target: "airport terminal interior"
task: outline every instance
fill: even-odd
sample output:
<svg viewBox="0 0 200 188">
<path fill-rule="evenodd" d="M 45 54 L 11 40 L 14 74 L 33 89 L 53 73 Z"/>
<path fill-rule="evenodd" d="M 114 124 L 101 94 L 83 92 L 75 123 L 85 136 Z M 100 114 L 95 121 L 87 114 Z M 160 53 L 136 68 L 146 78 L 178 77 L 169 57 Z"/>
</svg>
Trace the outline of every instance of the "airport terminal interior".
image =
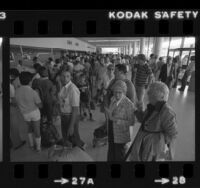
<svg viewBox="0 0 200 188">
<path fill-rule="evenodd" d="M 165 83 L 169 91 L 169 97 L 167 102 L 175 114 L 177 135 L 174 148 L 175 153 L 172 161 L 195 161 L 195 71 L 194 67 L 195 47 L 195 37 L 107 37 L 99 38 L 10 38 L 10 67 L 13 71 L 13 75 L 9 75 L 13 85 L 14 79 L 12 76 L 17 74 L 15 70 L 17 69 L 19 73 L 17 77 L 23 74 L 23 72 L 30 72 L 35 80 L 44 79 L 43 76 L 54 83 L 60 70 L 62 75 L 62 67 L 66 64 L 73 74 L 73 87 L 79 88 L 79 94 L 84 90 L 80 89 L 79 82 L 84 76 L 88 79 L 90 104 L 88 105 L 84 103 L 84 97 L 80 98 L 82 112 L 80 112 L 80 119 L 78 123 L 79 140 L 83 142 L 81 149 L 94 161 L 107 161 L 108 149 L 108 141 L 103 140 L 103 136 L 97 139 L 95 133 L 99 128 L 109 124 L 105 113 L 107 109 L 103 106 L 105 97 L 110 84 L 115 78 L 117 69 L 122 65 L 126 67 L 125 77 L 136 89 L 136 94 L 139 102 L 139 98 L 140 93 L 136 84 L 139 73 L 139 69 L 138 62 L 143 61 L 148 68 L 149 75 L 153 75 L 152 79 L 156 82 L 160 81 L 165 73 L 165 69 L 163 67 L 171 62 L 170 67 L 174 66 L 174 70 L 166 68 L 167 80 L 170 76 L 169 82 Z M 41 139 L 36 138 L 36 150 L 31 146 L 30 131 L 28 132 L 27 116 L 24 115 L 20 107 L 15 106 L 9 117 L 13 119 L 10 128 L 11 136 L 10 153 L 10 160 L 15 162 L 34 161 L 49 161 L 49 149 L 56 146 L 60 142 L 50 144 L 49 147 L 43 147 L 45 134 L 47 138 L 53 135 L 47 134 L 40 128 Z M 62 114 L 62 109 L 59 105 L 60 98 L 53 108 L 50 119 L 52 119 L 52 132 L 57 133 L 58 140 L 63 143 L 63 129 L 61 123 L 61 115 L 56 108 L 60 108 Z M 134 126 L 129 126 L 130 137 L 131 141 L 126 142 L 126 152 L 134 141 L 141 128 L 142 124 L 135 120 Z M 20 79 L 18 79 L 19 85 L 12 86 L 13 94 L 12 99 L 16 97 L 16 105 L 20 104 L 21 99 L 19 95 L 20 85 Z M 145 110 L 149 102 L 147 89 L 145 84 L 144 94 L 144 98 L 140 100 Z M 48 114 L 43 110 L 41 114 L 40 127 L 48 121 Z M 74 157 L 74 161 L 85 161 L 80 157 Z M 32 79 L 32 89 L 40 96 L 40 91 L 34 89 Z M 0 120 L 2 120 L 2 107 L 0 110 Z M 73 98 L 75 104 L 78 100 L 75 96 Z M 2 131 L 2 126 L 0 126 L 0 138 Z M 2 98 L 0 98 L 0 105 L 2 105 Z M 109 134 L 104 136 L 108 140 Z M 1 57 L 0 52 L 0 63 L 2 66 Z M 59 98 L 61 94 L 55 95 Z M 109 78 L 104 81 L 104 77 Z M 14 110 L 19 110 L 15 114 Z M 22 117 L 12 117 L 18 115 Z M 48 128 L 44 129 L 49 132 Z M 37 145 L 41 145 L 41 148 Z"/>
</svg>

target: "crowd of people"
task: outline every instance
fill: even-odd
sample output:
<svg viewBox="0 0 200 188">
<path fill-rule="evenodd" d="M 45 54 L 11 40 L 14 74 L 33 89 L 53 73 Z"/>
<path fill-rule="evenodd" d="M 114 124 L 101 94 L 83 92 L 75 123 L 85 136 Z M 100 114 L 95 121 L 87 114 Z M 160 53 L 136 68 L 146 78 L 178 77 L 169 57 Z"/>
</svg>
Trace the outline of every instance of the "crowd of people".
<svg viewBox="0 0 200 188">
<path fill-rule="evenodd" d="M 58 140 L 64 145 L 71 144 L 85 150 L 87 146 L 80 137 L 79 130 L 79 121 L 95 121 L 93 111 L 100 106 L 100 111 L 105 114 L 108 139 L 108 161 L 124 161 L 126 154 L 125 146 L 131 140 L 130 135 L 129 126 L 133 126 L 137 121 L 141 122 L 141 126 L 131 147 L 129 158 L 130 161 L 156 161 L 165 158 L 172 160 L 174 156 L 174 145 L 177 135 L 177 129 L 176 114 L 167 102 L 171 87 L 176 88 L 178 84 L 178 77 L 182 67 L 180 57 L 167 57 L 166 63 L 161 56 L 158 60 L 158 56 L 152 53 L 148 60 L 143 53 L 136 56 L 132 56 L 120 54 L 98 54 L 94 53 L 76 56 L 68 55 L 64 55 L 57 59 L 50 58 L 45 62 L 40 62 L 37 57 L 33 57 L 33 66 L 36 73 L 31 73 L 26 70 L 21 59 L 16 68 L 10 69 L 10 105 L 11 109 L 10 118 L 11 129 L 10 130 L 11 146 L 15 149 L 19 148 L 27 142 L 20 135 L 19 122 L 28 125 L 28 139 L 30 148 L 39 152 L 41 151 L 41 127 L 43 123 L 52 124 L 59 116 L 61 119 L 62 140 Z M 188 78 L 194 70 L 194 56 L 191 56 L 191 61 L 184 74 L 179 90 L 184 91 Z M 144 101 L 144 97 L 147 94 L 149 102 L 145 108 Z M 131 73 L 131 79 L 127 78 L 127 72 Z"/>
</svg>

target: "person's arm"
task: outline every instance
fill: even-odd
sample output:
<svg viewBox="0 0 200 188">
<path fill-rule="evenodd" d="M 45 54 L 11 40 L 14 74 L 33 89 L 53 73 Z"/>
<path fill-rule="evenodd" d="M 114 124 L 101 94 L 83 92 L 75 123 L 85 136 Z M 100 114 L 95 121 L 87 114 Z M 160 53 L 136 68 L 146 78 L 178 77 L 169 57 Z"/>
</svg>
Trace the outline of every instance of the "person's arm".
<svg viewBox="0 0 200 188">
<path fill-rule="evenodd" d="M 163 132 L 165 140 L 165 147 L 169 148 L 169 156 L 171 159 L 171 161 L 174 157 L 175 149 L 175 141 L 177 137 L 178 132 L 177 131 L 177 124 L 175 114 L 176 113 L 168 112 L 169 113 L 164 116 L 163 117 L 163 121 L 161 125 L 161 127 L 163 130 Z M 167 149 L 164 150 L 167 151 Z"/>
<path fill-rule="evenodd" d="M 131 70 L 135 73 L 133 73 L 133 79 L 132 77 L 134 84 L 135 82 L 137 71 L 137 69 L 138 65 L 136 63 L 134 66 L 133 64 L 133 69 Z"/>
<path fill-rule="evenodd" d="M 148 88 L 148 86 L 152 83 L 154 79 L 154 75 L 151 68 L 149 68 L 151 67 L 147 65 L 146 70 L 147 68 L 146 72 L 148 75 L 148 82 L 146 88 Z"/>
<path fill-rule="evenodd" d="M 145 115 L 145 111 L 139 110 L 137 110 L 134 112 L 136 117 L 138 121 L 138 122 L 142 123 L 143 120 Z"/>
<path fill-rule="evenodd" d="M 165 143 L 168 144 L 174 139 L 177 137 L 177 124 L 175 114 L 174 114 L 170 112 L 167 112 L 169 113 L 164 116 L 162 116 L 166 118 L 164 119 L 163 117 L 163 122 L 162 122 L 161 126 L 163 130 L 165 138 Z"/>
<path fill-rule="evenodd" d="M 149 86 L 149 85 L 156 80 L 155 79 L 155 78 L 153 73 L 150 73 L 149 77 L 148 75 L 148 82 L 146 86 L 145 87 L 147 90 Z"/>
<path fill-rule="evenodd" d="M 37 106 L 37 107 L 41 109 L 43 107 L 42 104 L 41 100 L 38 93 L 37 92 L 33 90 L 34 91 L 33 95 L 35 103 Z"/>
<path fill-rule="evenodd" d="M 137 99 L 136 93 L 134 85 L 130 82 L 126 82 L 127 86 L 127 96 L 135 105 L 137 101 Z"/>
<path fill-rule="evenodd" d="M 107 86 L 108 78 L 106 74 L 103 78 L 103 84 L 102 82 L 103 86 L 103 94 L 105 89 L 106 91 Z"/>
</svg>

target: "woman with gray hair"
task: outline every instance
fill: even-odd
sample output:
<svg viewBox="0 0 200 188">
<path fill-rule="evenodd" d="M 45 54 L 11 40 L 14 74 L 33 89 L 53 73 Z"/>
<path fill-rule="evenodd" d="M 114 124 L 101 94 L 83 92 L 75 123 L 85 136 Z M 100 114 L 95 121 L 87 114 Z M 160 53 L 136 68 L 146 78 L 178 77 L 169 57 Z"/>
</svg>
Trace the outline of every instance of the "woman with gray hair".
<svg viewBox="0 0 200 188">
<path fill-rule="evenodd" d="M 135 114 L 139 122 L 141 122 L 141 126 L 132 145 L 130 149 L 129 148 L 130 154 L 129 161 L 157 161 L 165 159 L 166 160 L 172 160 L 174 157 L 174 142 L 176 138 L 177 134 L 177 128 L 176 117 L 175 113 L 171 107 L 167 104 L 169 93 L 169 89 L 165 83 L 156 81 L 150 85 L 149 89 L 147 93 L 149 102 L 146 111 L 141 111 L 139 107 Z"/>
<path fill-rule="evenodd" d="M 125 82 L 121 80 L 117 80 L 113 86 L 114 95 L 111 99 L 111 102 L 109 108 L 105 108 L 106 114 L 107 112 L 108 122 L 108 141 L 109 145 L 108 154 L 108 161 L 123 161 L 125 154 L 125 146 L 129 141 L 130 143 L 130 133 L 129 126 L 134 125 L 135 121 L 134 110 L 135 112 L 135 107 L 133 103 L 126 97 L 127 87 Z"/>
</svg>

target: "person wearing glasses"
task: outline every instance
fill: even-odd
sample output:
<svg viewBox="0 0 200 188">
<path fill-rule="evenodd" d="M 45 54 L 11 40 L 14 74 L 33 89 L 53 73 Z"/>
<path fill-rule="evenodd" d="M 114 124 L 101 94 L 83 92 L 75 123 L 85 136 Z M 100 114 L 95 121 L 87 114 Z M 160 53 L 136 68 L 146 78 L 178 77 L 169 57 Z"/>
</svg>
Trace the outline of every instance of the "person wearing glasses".
<svg viewBox="0 0 200 188">
<path fill-rule="evenodd" d="M 114 94 L 111 100 L 109 107 L 105 109 L 108 119 L 108 153 L 107 160 L 110 161 L 123 161 L 125 154 L 125 147 L 128 142 L 130 142 L 130 131 L 129 127 L 135 124 L 135 118 L 134 114 L 135 110 L 135 106 L 127 96 L 126 98 L 127 86 L 125 82 L 121 80 L 117 80 L 113 86 L 113 92 Z"/>
</svg>

